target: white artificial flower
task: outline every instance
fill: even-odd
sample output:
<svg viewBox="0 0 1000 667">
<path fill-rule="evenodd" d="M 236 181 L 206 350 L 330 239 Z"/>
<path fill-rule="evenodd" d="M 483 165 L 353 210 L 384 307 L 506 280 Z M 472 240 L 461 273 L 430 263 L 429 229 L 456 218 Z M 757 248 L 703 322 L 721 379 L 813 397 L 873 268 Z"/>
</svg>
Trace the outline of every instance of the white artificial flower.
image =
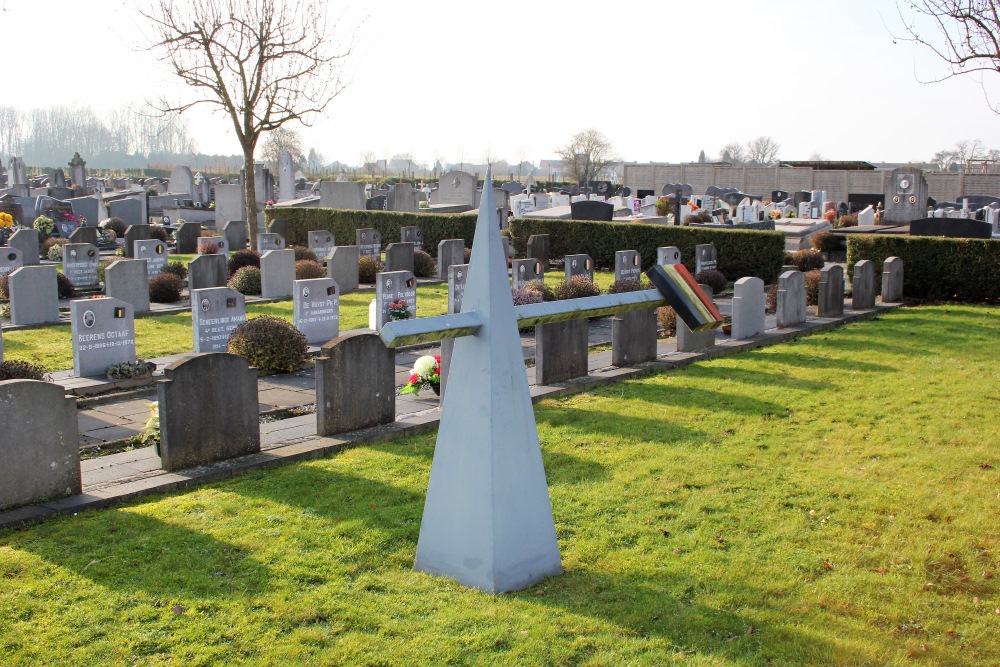
<svg viewBox="0 0 1000 667">
<path fill-rule="evenodd" d="M 421 377 L 429 375 L 433 370 L 436 364 L 436 361 L 434 357 L 425 355 L 417 359 L 412 370 Z"/>
</svg>

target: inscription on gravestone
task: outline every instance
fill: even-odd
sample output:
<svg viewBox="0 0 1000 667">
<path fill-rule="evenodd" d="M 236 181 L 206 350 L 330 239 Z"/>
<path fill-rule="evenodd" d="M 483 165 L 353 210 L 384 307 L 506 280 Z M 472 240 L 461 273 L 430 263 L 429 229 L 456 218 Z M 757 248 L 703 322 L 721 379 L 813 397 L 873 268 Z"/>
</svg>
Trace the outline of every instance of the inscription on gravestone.
<svg viewBox="0 0 1000 667">
<path fill-rule="evenodd" d="M 713 270 L 717 269 L 717 252 L 714 244 L 695 245 L 696 267 L 695 274 L 701 273 L 702 271 Z"/>
<path fill-rule="evenodd" d="M 528 283 L 535 280 L 543 280 L 544 276 L 544 267 L 541 261 L 534 258 L 518 260 L 512 260 L 512 289 L 521 289 Z"/>
<path fill-rule="evenodd" d="M 377 230 L 369 228 L 356 229 L 356 245 L 358 246 L 360 256 L 373 256 L 377 258 L 381 257 L 381 235 Z"/>
<path fill-rule="evenodd" d="M 99 252 L 96 246 L 89 244 L 68 244 L 63 245 L 63 271 L 68 280 L 76 287 L 94 286 L 98 284 L 98 276 Z"/>
<path fill-rule="evenodd" d="M 317 278 L 319 279 L 295 280 L 293 291 L 293 312 L 294 326 L 305 335 L 309 344 L 323 344 L 339 336 L 339 294 L 335 281 L 330 278 Z"/>
<path fill-rule="evenodd" d="M 631 250 L 616 251 L 615 262 L 615 281 L 630 280 L 641 280 L 642 275 L 641 260 L 637 251 Z"/>
<path fill-rule="evenodd" d="M 147 277 L 151 278 L 162 273 L 166 267 L 168 260 L 168 248 L 166 244 L 161 241 L 154 239 L 149 240 L 134 241 L 134 256 L 138 259 L 145 259 L 147 262 Z"/>
<path fill-rule="evenodd" d="M 583 254 L 578 255 L 569 255 L 565 256 L 565 275 L 567 281 L 574 277 L 583 277 L 593 282 L 594 276 L 594 271 L 593 262 L 589 255 Z"/>
<path fill-rule="evenodd" d="M 336 245 L 334 234 L 330 231 L 321 230 L 317 231 L 308 231 L 308 247 L 316 256 L 320 262 L 324 262 L 331 249 Z"/>
<path fill-rule="evenodd" d="M 416 226 L 405 226 L 401 228 L 401 242 L 408 243 L 412 243 L 415 249 L 423 249 L 423 232 L 421 228 Z"/>
<path fill-rule="evenodd" d="M 194 351 L 198 353 L 207 352 L 225 352 L 232 333 L 238 325 L 246 321 L 245 296 L 229 287 L 217 287 L 194 290 L 191 296 L 191 302 L 193 325 Z"/>
<path fill-rule="evenodd" d="M 391 320 L 389 313 L 390 304 L 396 299 L 404 300 L 410 313 L 410 318 L 415 318 L 417 314 L 416 309 L 416 282 L 412 273 L 408 271 L 398 271 L 394 272 L 385 272 L 378 274 L 376 284 L 376 330 L 381 330 L 382 326 Z"/>
<path fill-rule="evenodd" d="M 81 377 L 104 376 L 109 366 L 136 360 L 133 306 L 116 298 L 106 298 L 73 300 L 70 304 L 73 354 L 75 375 Z"/>
</svg>

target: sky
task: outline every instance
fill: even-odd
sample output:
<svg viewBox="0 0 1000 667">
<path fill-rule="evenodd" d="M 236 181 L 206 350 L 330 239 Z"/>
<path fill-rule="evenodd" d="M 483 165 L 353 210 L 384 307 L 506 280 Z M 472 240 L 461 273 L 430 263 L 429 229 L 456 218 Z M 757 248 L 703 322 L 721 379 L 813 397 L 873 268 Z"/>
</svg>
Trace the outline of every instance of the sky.
<svg viewBox="0 0 1000 667">
<path fill-rule="evenodd" d="M 883 162 L 924 161 L 961 140 L 980 138 L 989 148 L 1000 148 L 1000 119 L 988 106 L 983 89 L 1000 102 L 1000 74 L 981 81 L 968 76 L 930 84 L 945 73 L 944 64 L 925 48 L 892 38 L 903 31 L 895 0 L 619 0 L 613 3 L 547 2 L 510 4 L 447 0 L 330 3 L 340 35 L 356 41 L 346 70 L 352 82 L 309 127 L 290 126 L 327 159 L 356 165 L 369 150 L 381 158 L 410 153 L 420 162 L 483 162 L 487 154 L 509 161 L 550 159 L 578 131 L 592 127 L 607 135 L 621 160 L 641 162 L 695 161 L 702 149 L 712 159 L 723 145 L 767 134 L 779 143 L 782 160 L 805 160 L 818 153 L 823 159 Z M 131 0 L 0 0 L 0 31 L 4 36 L 5 93 L 0 102 L 27 109 L 55 103 L 88 105 L 99 111 L 160 98 L 185 99 L 187 93 L 153 54 L 141 48 L 144 28 Z M 201 153 L 236 154 L 240 149 L 226 116 L 193 110 L 186 115 Z"/>
</svg>

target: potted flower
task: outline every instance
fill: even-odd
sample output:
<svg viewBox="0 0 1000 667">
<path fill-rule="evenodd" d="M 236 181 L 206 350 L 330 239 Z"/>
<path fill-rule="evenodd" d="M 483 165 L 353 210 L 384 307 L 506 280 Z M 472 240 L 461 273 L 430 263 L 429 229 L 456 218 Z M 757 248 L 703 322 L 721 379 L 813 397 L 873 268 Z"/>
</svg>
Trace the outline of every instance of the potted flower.
<svg viewBox="0 0 1000 667">
<path fill-rule="evenodd" d="M 410 319 L 412 314 L 408 307 L 407 300 L 396 298 L 389 304 L 388 313 L 392 321 Z"/>
<path fill-rule="evenodd" d="M 5 212 L 0 212 L 0 244 L 6 244 L 13 228 L 13 216 Z"/>
<path fill-rule="evenodd" d="M 417 394 L 420 389 L 429 387 L 436 395 L 440 395 L 440 363 L 441 359 L 439 355 L 432 356 L 426 355 L 420 357 L 416 360 L 408 383 L 400 389 L 400 394 Z"/>
<path fill-rule="evenodd" d="M 44 216 L 38 216 L 34 221 L 33 226 L 39 233 L 42 238 L 50 236 L 53 232 L 55 228 L 55 223 L 51 218 Z"/>
</svg>

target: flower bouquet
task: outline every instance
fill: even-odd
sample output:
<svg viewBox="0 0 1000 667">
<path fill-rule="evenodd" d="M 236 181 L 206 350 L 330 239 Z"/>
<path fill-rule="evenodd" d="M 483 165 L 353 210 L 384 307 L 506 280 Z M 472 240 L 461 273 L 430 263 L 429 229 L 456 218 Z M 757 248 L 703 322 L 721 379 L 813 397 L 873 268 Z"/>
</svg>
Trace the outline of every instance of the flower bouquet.
<svg viewBox="0 0 1000 667">
<path fill-rule="evenodd" d="M 412 314 L 408 307 L 407 300 L 396 298 L 389 304 L 388 313 L 392 321 L 410 319 Z"/>
<path fill-rule="evenodd" d="M 420 389 L 430 387 L 436 395 L 440 393 L 440 363 L 441 359 L 439 355 L 432 356 L 426 355 L 418 358 L 414 364 L 413 370 L 408 383 L 400 389 L 400 394 L 414 394 L 418 393 Z"/>
</svg>

